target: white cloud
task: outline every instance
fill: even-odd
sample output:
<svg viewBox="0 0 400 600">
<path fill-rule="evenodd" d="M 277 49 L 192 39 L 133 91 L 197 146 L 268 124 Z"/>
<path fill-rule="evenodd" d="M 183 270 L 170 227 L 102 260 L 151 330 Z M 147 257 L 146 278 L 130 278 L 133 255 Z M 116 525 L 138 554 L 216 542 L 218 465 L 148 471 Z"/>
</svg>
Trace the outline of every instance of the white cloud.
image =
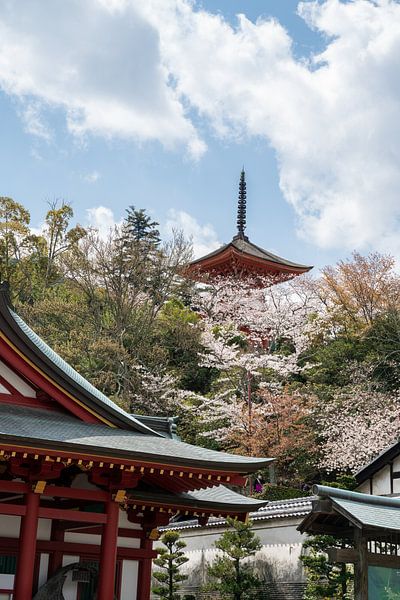
<svg viewBox="0 0 400 600">
<path fill-rule="evenodd" d="M 44 106 L 62 107 L 66 112 L 68 129 L 78 137 L 88 133 L 109 137 L 114 136 L 139 141 L 158 140 L 168 147 L 184 143 L 195 158 L 199 157 L 205 148 L 188 118 L 173 86 L 169 84 L 169 74 L 160 60 L 159 33 L 142 14 L 140 3 L 97 0 L 5 0 L 0 3 L 0 88 L 30 105 L 33 99 L 37 112 L 40 101 Z M 42 134 L 33 122 L 32 132 Z"/>
<path fill-rule="evenodd" d="M 99 206 L 86 209 L 86 218 L 88 226 L 98 230 L 99 233 L 102 238 L 107 238 L 110 232 L 114 227 L 117 223 L 115 220 L 114 213 L 109 207 Z"/>
<path fill-rule="evenodd" d="M 52 133 L 50 129 L 43 118 L 41 107 L 38 102 L 30 102 L 28 101 L 23 103 L 20 111 L 19 112 L 21 118 L 26 132 L 42 139 L 48 142 L 52 139 Z"/>
<path fill-rule="evenodd" d="M 87 173 L 83 176 L 83 180 L 87 182 L 88 183 L 96 183 L 99 179 L 101 175 L 100 174 L 97 170 L 95 170 Z"/>
<path fill-rule="evenodd" d="M 390 0 L 331 0 L 299 3 L 299 14 L 327 40 L 321 55 L 300 60 L 293 55 L 291 37 L 276 20 L 258 20 L 255 24 L 242 15 L 234 28 L 220 16 L 198 9 L 190 0 L 86 0 L 4 0 L 0 5 L 0 86 L 9 93 L 35 106 L 58 106 L 65 109 L 69 130 L 79 136 L 90 133 L 107 137 L 116 136 L 139 141 L 158 140 L 168 147 L 184 143 L 193 157 L 200 157 L 206 147 L 190 118 L 188 108 L 196 111 L 218 136 L 265 138 L 275 150 L 278 161 L 281 189 L 299 216 L 299 233 L 320 246 L 364 249 L 371 246 L 400 255 L 400 203 L 397 196 L 400 185 L 400 3 Z M 35 126 L 40 136 L 41 124 Z"/>
<path fill-rule="evenodd" d="M 210 224 L 201 225 L 193 216 L 184 211 L 172 209 L 168 210 L 168 218 L 162 230 L 168 235 L 174 230 L 182 230 L 185 236 L 192 240 L 194 257 L 197 258 L 209 253 L 216 249 L 222 245 L 218 240 L 217 234 L 213 226 Z"/>
</svg>

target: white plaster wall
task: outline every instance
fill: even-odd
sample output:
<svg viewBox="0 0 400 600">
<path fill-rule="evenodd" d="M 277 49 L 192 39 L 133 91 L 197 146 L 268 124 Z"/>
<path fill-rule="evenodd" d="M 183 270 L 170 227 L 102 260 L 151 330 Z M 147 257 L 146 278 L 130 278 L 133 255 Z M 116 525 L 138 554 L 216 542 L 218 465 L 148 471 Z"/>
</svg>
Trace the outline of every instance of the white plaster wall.
<svg viewBox="0 0 400 600">
<path fill-rule="evenodd" d="M 0 360 L 0 375 L 17 390 L 24 396 L 29 397 L 36 397 L 36 391 L 31 387 L 20 377 L 4 363 Z"/>
<path fill-rule="evenodd" d="M 129 521 L 128 520 L 126 511 L 120 510 L 119 515 L 119 527 L 137 530 L 141 530 L 142 529 L 140 524 L 136 523 L 133 523 Z"/>
<path fill-rule="evenodd" d="M 373 481 L 372 492 L 375 495 L 383 495 L 391 493 L 390 476 L 390 466 L 388 465 L 379 470 L 373 477 Z"/>
<path fill-rule="evenodd" d="M 21 517 L 10 516 L 6 515 L 0 515 L 0 531 L 2 537 L 19 538 Z"/>
<path fill-rule="evenodd" d="M 301 520 L 281 519 L 255 521 L 253 529 L 263 545 L 262 549 L 250 560 L 255 566 L 260 575 L 267 580 L 288 581 L 302 581 L 304 577 L 302 565 L 299 559 L 302 551 L 302 545 L 306 538 L 295 529 Z M 182 570 L 188 577 L 186 585 L 196 587 L 203 584 L 207 581 L 207 567 L 209 563 L 213 562 L 218 553 L 213 544 L 226 529 L 222 527 L 208 527 L 184 530 L 180 530 L 181 537 L 186 543 L 185 554 L 190 560 L 182 566 Z"/>
<path fill-rule="evenodd" d="M 400 479 L 396 479 L 398 478 L 394 479 L 393 480 L 393 493 L 396 494 L 400 494 Z"/>
<path fill-rule="evenodd" d="M 49 519 L 39 519 L 38 524 L 38 532 L 37 539 L 40 540 L 46 540 L 46 541 L 50 540 L 51 536 L 51 520 Z"/>
<path fill-rule="evenodd" d="M 76 600 L 77 596 L 77 590 L 78 582 L 72 582 L 72 571 L 70 571 L 64 585 L 63 589 L 63 593 L 65 600 Z M 63 561 L 62 566 L 66 566 L 72 563 L 80 561 L 78 556 L 72 556 L 66 555 L 63 557 Z"/>
<path fill-rule="evenodd" d="M 121 595 L 120 600 L 136 600 L 137 598 L 138 565 L 139 566 L 138 561 L 124 560 L 122 566 L 122 574 L 121 591 Z"/>
<path fill-rule="evenodd" d="M 38 579 L 38 588 L 39 588 L 44 585 L 47 581 L 48 572 L 49 558 L 49 554 L 42 553 L 40 556 L 39 576 Z"/>
<path fill-rule="evenodd" d="M 13 589 L 14 585 L 14 575 L 8 574 L 0 574 L 0 589 L 11 590 Z M 8 595 L 4 595 L 3 597 L 8 599 L 9 597 Z M 0 600 L 1 600 L 2 596 L 0 593 Z"/>
<path fill-rule="evenodd" d="M 368 480 L 364 482 L 361 485 L 356 488 L 358 492 L 368 494 L 370 494 L 370 481 Z"/>
<path fill-rule="evenodd" d="M 393 461 L 393 470 L 396 471 L 400 471 L 400 455 L 396 457 L 395 457 Z"/>
</svg>

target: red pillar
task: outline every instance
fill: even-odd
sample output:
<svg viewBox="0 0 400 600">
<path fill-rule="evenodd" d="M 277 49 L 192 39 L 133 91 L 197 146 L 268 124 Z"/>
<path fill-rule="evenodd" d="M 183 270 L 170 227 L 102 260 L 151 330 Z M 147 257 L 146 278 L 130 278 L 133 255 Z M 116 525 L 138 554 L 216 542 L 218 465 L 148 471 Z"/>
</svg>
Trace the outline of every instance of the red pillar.
<svg viewBox="0 0 400 600">
<path fill-rule="evenodd" d="M 26 496 L 26 514 L 22 519 L 20 533 L 17 567 L 14 590 L 14 600 L 27 600 L 32 598 L 33 579 L 36 553 L 36 546 L 40 495 L 30 491 Z"/>
<path fill-rule="evenodd" d="M 138 600 L 150 600 L 151 586 L 152 559 L 143 559 L 139 561 L 138 577 L 137 596 Z M 141 549 L 150 550 L 152 549 L 152 540 L 145 538 L 141 540 Z"/>
<path fill-rule="evenodd" d="M 116 566 L 118 530 L 119 504 L 111 500 L 107 502 L 107 520 L 103 527 L 101 546 L 101 551 L 99 573 L 98 593 L 97 600 L 114 600 L 114 595 Z"/>
</svg>

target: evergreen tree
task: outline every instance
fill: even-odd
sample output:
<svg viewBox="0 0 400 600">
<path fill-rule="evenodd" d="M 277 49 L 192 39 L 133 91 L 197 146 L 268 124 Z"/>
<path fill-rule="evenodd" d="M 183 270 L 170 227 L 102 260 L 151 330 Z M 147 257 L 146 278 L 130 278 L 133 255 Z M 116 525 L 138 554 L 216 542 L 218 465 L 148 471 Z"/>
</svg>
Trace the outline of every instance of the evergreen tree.
<svg viewBox="0 0 400 600">
<path fill-rule="evenodd" d="M 255 555 L 257 551 L 261 549 L 262 545 L 259 538 L 253 533 L 251 520 L 245 523 L 228 517 L 227 522 L 230 527 L 223 533 L 220 539 L 215 542 L 215 547 L 223 552 L 223 556 L 219 556 L 208 569 L 208 573 L 214 581 L 208 588 L 220 592 L 223 598 L 228 598 L 234 600 L 252 600 L 258 598 L 261 581 L 254 573 L 250 565 L 244 562 L 248 557 Z"/>
<path fill-rule="evenodd" d="M 160 584 L 152 588 L 153 593 L 163 599 L 168 600 L 177 600 L 181 597 L 177 592 L 181 584 L 187 577 L 179 572 L 181 566 L 190 559 L 184 556 L 183 548 L 186 547 L 186 543 L 180 539 L 179 533 L 172 531 L 167 531 L 162 536 L 160 540 L 164 546 L 156 549 L 159 555 L 153 562 L 163 570 L 153 572 L 153 576 Z"/>
<path fill-rule="evenodd" d="M 128 239 L 135 242 L 146 242 L 155 247 L 159 245 L 160 241 L 160 234 L 157 228 L 159 224 L 151 219 L 146 213 L 145 209 L 137 209 L 131 205 L 126 211 L 126 216 L 123 225 L 125 239 Z"/>
</svg>

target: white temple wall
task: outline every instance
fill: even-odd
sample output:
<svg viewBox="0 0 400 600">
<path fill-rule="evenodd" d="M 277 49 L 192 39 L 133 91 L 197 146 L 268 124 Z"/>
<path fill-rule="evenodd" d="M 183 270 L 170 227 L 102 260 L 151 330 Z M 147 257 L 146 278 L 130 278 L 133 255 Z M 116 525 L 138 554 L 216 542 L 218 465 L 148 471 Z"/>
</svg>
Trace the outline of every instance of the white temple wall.
<svg viewBox="0 0 400 600">
<path fill-rule="evenodd" d="M 263 545 L 262 549 L 250 560 L 254 565 L 260 576 L 269 581 L 275 581 L 296 582 L 305 580 L 302 564 L 299 559 L 302 551 L 302 544 L 306 538 L 295 529 L 300 521 L 287 518 L 278 519 L 254 521 L 253 529 Z M 213 545 L 225 530 L 223 526 L 219 527 L 210 527 L 178 530 L 186 544 L 185 554 L 190 560 L 182 566 L 182 572 L 189 576 L 185 584 L 189 587 L 198 587 L 207 582 L 207 567 L 218 556 L 218 551 Z"/>
<path fill-rule="evenodd" d="M 139 565 L 138 561 L 124 560 L 122 566 L 122 574 L 121 591 L 121 595 L 120 600 L 137 600 L 137 592 L 138 570 Z"/>
<path fill-rule="evenodd" d="M 38 589 L 42 586 L 47 582 L 48 572 L 49 558 L 49 554 L 42 553 L 40 556 L 40 565 L 39 570 L 38 585 Z"/>
<path fill-rule="evenodd" d="M 391 493 L 391 476 L 390 467 L 388 464 L 384 467 L 373 476 L 372 485 L 372 493 L 375 495 L 385 495 Z"/>
<path fill-rule="evenodd" d="M 15 538 L 19 538 L 20 526 L 21 521 L 21 517 L 4 515 L 0 515 L 0 527 L 1 537 Z"/>
</svg>

